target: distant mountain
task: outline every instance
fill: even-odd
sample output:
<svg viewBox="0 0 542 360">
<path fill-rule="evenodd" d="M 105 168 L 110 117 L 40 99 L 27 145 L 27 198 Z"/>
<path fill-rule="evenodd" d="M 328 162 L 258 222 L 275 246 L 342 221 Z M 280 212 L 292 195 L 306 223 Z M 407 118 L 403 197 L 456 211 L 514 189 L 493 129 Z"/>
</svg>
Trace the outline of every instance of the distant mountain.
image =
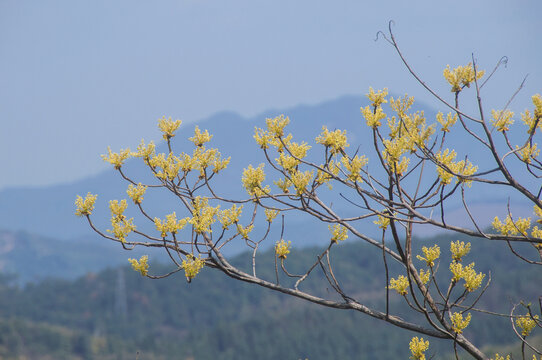
<svg viewBox="0 0 542 360">
<path fill-rule="evenodd" d="M 140 256 L 140 249 L 129 252 L 122 251 L 121 246 L 109 242 L 82 238 L 72 241 L 60 240 L 22 232 L 0 231 L 0 273 L 15 277 L 14 281 L 21 284 L 42 281 L 49 278 L 55 278 L 74 279 L 90 272 L 99 271 L 107 267 L 116 265 L 127 264 L 127 258 Z"/>
<path fill-rule="evenodd" d="M 345 96 L 309 107 L 305 105 L 283 110 L 270 110 L 251 119 L 245 119 L 233 113 L 220 113 L 196 124 L 203 129 L 208 129 L 214 136 L 209 146 L 218 148 L 224 156 L 231 156 L 231 162 L 228 168 L 212 181 L 217 192 L 235 198 L 246 198 L 240 182 L 242 170 L 250 164 L 257 165 L 265 161 L 263 154 L 253 139 L 254 127 L 265 127 L 265 118 L 283 114 L 289 116 L 291 120 L 288 130 L 294 134 L 294 140 L 305 141 L 314 146 L 310 155 L 315 161 L 322 162 L 319 146 L 315 146 L 314 139 L 320 132 L 323 125 L 331 129 L 346 129 L 352 152 L 357 151 L 370 157 L 369 170 L 379 172 L 372 144 L 371 132 L 364 123 L 359 108 L 368 104 L 368 100 L 361 96 Z M 96 210 L 93 216 L 95 223 L 103 229 L 109 226 L 108 200 L 126 198 L 127 183 L 112 169 L 95 176 L 72 183 L 42 188 L 18 188 L 6 189 L 0 192 L 0 229 L 12 231 L 24 231 L 59 239 L 74 239 L 80 237 L 96 237 L 85 221 L 74 216 L 74 202 L 76 195 L 85 195 L 88 191 L 99 195 Z M 506 210 L 505 206 L 508 194 L 493 189 L 474 185 L 468 192 L 468 200 L 474 204 L 473 211 L 476 215 L 486 216 L 484 222 L 489 220 L 488 214 L 503 214 Z M 161 216 L 180 208 L 178 201 L 167 193 L 150 189 L 145 197 L 144 205 L 153 216 Z M 307 216 L 291 216 L 287 218 L 288 229 L 296 236 L 302 233 L 306 239 L 305 244 L 318 243 L 320 227 L 307 226 Z M 484 168 L 485 155 L 468 145 L 465 136 L 460 134 L 449 138 L 451 146 L 457 149 L 460 157 L 468 151 L 470 160 Z M 148 170 L 138 158 L 127 162 L 123 168 L 127 175 L 138 181 L 153 181 Z M 194 125 L 182 126 L 173 142 L 176 152 L 192 152 L 193 144 L 186 139 L 193 134 Z M 424 109 L 427 119 L 434 119 L 436 111 L 418 103 L 416 109 Z M 464 211 L 458 210 L 455 216 L 459 223 L 468 223 Z M 140 230 L 154 231 L 152 223 L 137 222 Z M 349 205 L 335 194 L 333 199 L 334 207 Z M 266 165 L 268 176 L 266 182 L 274 189 L 272 170 Z M 448 204 L 458 209 L 462 206 L 458 198 Z M 163 141 L 158 148 L 158 152 L 167 152 Z M 532 208 L 528 207 L 516 214 L 529 213 Z M 367 230 L 368 235 L 375 231 L 370 225 Z M 125 144 L 134 149 L 138 144 Z M 232 251 L 241 250 L 234 246 Z M 489 213 L 487 208 L 495 208 Z"/>
</svg>

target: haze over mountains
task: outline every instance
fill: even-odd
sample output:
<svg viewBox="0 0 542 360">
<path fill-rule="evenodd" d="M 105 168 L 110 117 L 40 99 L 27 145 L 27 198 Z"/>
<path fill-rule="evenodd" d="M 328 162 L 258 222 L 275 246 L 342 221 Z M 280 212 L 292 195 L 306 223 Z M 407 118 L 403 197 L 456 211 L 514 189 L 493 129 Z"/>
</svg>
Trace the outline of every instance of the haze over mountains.
<svg viewBox="0 0 542 360">
<path fill-rule="evenodd" d="M 231 162 L 227 169 L 212 181 L 218 193 L 238 199 L 247 197 L 240 180 L 243 169 L 250 164 L 256 166 L 265 161 L 263 153 L 253 139 L 254 127 L 265 127 L 265 118 L 284 114 L 292 120 L 287 128 L 297 141 L 306 141 L 314 147 L 310 150 L 317 162 L 322 149 L 313 141 L 324 125 L 331 129 L 346 129 L 352 153 L 358 149 L 360 153 L 374 158 L 371 133 L 360 113 L 359 108 L 368 104 L 366 97 L 346 96 L 314 106 L 303 106 L 282 110 L 270 110 L 249 120 L 230 112 L 219 113 L 196 124 L 202 129 L 208 129 L 214 136 L 208 146 L 218 148 L 225 157 L 231 156 Z M 71 183 L 45 187 L 8 188 L 0 192 L 0 229 L 12 231 L 23 231 L 61 239 L 95 236 L 88 225 L 74 214 L 74 202 L 76 195 L 84 195 L 88 192 L 99 195 L 96 210 L 93 217 L 99 226 L 109 226 L 108 200 L 126 198 L 126 183 L 112 167 L 99 175 Z M 502 205 L 510 194 L 496 192 L 493 188 L 475 186 L 467 190 L 469 201 L 480 214 L 487 213 L 487 208 L 499 202 L 501 206 L 494 209 L 495 214 L 503 213 Z M 482 169 L 486 168 L 487 153 L 477 152 L 471 140 L 459 131 L 448 138 L 449 146 L 457 150 L 459 157 L 467 155 L 471 161 Z M 152 213 L 162 217 L 177 205 L 173 197 L 163 193 L 153 193 L 149 190 L 145 199 L 145 206 Z M 131 159 L 122 167 L 126 174 L 136 181 L 153 182 L 148 170 L 139 159 Z M 193 144 L 186 139 L 193 135 L 194 124 L 182 125 L 173 141 L 175 153 L 192 152 Z M 424 110 L 429 123 L 434 121 L 436 111 L 418 103 L 414 107 Z M 146 142 L 153 140 L 158 144 L 157 152 L 167 152 L 161 139 L 150 139 L 141 133 Z M 268 177 L 266 182 L 274 188 L 272 171 L 267 164 Z M 369 162 L 369 170 L 378 173 L 378 164 Z M 460 202 L 451 202 L 452 207 L 460 207 Z M 123 147 L 135 148 L 137 144 L 127 144 Z M 511 202 L 513 207 L 522 203 Z"/>
</svg>

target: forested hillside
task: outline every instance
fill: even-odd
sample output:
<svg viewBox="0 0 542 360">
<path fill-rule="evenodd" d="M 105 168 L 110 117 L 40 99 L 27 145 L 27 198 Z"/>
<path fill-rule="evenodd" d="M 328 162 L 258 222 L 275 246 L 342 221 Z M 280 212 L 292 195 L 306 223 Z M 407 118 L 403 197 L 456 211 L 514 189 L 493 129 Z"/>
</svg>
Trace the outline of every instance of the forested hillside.
<svg viewBox="0 0 542 360">
<path fill-rule="evenodd" d="M 74 281 L 52 279 L 22 287 L 11 285 L 9 278 L 3 278 L 0 290 L 0 359 L 17 359 L 22 355 L 32 359 L 137 359 L 159 359 L 357 359 L 407 358 L 411 334 L 355 312 L 326 309 L 230 279 L 211 269 L 206 269 L 189 285 L 181 274 L 160 280 L 145 279 L 126 266 L 84 276 Z M 535 301 L 540 294 L 542 271 L 519 261 L 505 249 L 505 244 L 472 239 L 473 248 L 466 261 L 476 261 L 477 268 L 486 273 L 491 269 L 492 282 L 480 306 L 507 313 L 517 294 L 525 294 L 525 301 Z M 363 244 L 352 242 L 336 247 L 334 255 L 342 261 L 336 264 L 337 273 L 343 281 L 341 285 L 361 299 L 378 305 L 386 289 L 380 253 Z M 490 318 L 486 315 L 474 313 L 468 330 L 478 344 L 507 344 L 515 340 L 507 318 Z M 290 272 L 312 260 L 317 249 L 307 248 L 292 252 L 287 261 Z M 442 264 L 447 262 L 450 237 L 441 235 L 438 239 L 418 240 L 418 247 L 438 242 L 443 250 Z M 262 254 L 259 272 L 273 280 L 274 270 L 272 253 Z M 333 296 L 332 290 L 326 287 L 320 274 L 304 285 L 319 293 Z M 452 349 L 451 344 L 431 339 L 430 352 L 440 358 Z M 407 311 L 399 296 L 392 294 L 391 311 L 403 314 Z M 168 265 L 151 264 L 151 274 L 168 270 Z M 234 261 L 248 266 L 250 257 L 243 253 Z M 439 275 L 446 282 L 450 276 L 448 268 L 443 265 Z M 402 270 L 391 263 L 391 273 L 395 275 Z"/>
</svg>

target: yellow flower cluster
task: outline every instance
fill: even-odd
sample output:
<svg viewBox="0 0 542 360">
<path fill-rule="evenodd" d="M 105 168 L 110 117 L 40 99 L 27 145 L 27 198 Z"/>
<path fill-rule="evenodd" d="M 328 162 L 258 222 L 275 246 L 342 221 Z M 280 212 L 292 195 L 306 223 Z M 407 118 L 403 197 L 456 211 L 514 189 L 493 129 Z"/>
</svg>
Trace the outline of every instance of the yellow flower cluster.
<svg viewBox="0 0 542 360">
<path fill-rule="evenodd" d="M 381 215 L 377 215 L 378 219 L 378 220 L 373 221 L 374 224 L 379 225 L 379 228 L 386 230 L 390 223 L 390 218 Z"/>
<path fill-rule="evenodd" d="M 347 239 L 348 237 L 347 228 L 339 224 L 334 224 L 333 226 L 329 225 L 328 227 L 332 234 L 331 241 L 331 242 L 336 243 L 338 243 L 338 241 L 342 241 Z"/>
<path fill-rule="evenodd" d="M 131 264 L 132 268 L 136 271 L 140 272 L 142 276 L 146 276 L 148 273 L 148 267 L 149 269 L 148 261 L 148 257 L 149 256 L 145 255 L 140 257 L 139 261 L 135 259 L 128 259 L 128 260 Z"/>
<path fill-rule="evenodd" d="M 291 176 L 291 182 L 293 185 L 296 191 L 296 195 L 299 196 L 303 194 L 305 192 L 306 188 L 313 177 L 313 171 L 305 171 L 303 172 L 299 171 L 295 171 Z"/>
<path fill-rule="evenodd" d="M 476 290 L 480 287 L 482 282 L 486 275 L 482 273 L 477 273 L 474 269 L 474 262 L 467 266 L 463 266 L 460 262 L 452 261 L 450 264 L 450 270 L 453 274 L 452 280 L 456 282 L 462 279 L 465 281 L 464 287 L 468 292 L 472 292 Z"/>
<path fill-rule="evenodd" d="M 534 107 L 535 105 L 534 114 L 531 114 L 530 110 L 525 110 L 525 112 L 521 114 L 522 120 L 528 127 L 528 134 L 532 133 L 535 129 L 535 125 L 542 129 L 542 97 L 539 93 L 531 97 Z"/>
<path fill-rule="evenodd" d="M 530 217 L 528 218 L 523 218 L 519 217 L 518 221 L 512 221 L 511 215 L 507 215 L 504 221 L 504 223 L 500 221 L 498 217 L 495 217 L 491 225 L 502 234 L 505 235 L 516 235 L 520 233 L 525 236 L 527 236 L 527 231 L 530 227 L 531 221 Z"/>
<path fill-rule="evenodd" d="M 245 227 L 241 226 L 243 225 L 237 224 L 237 230 L 238 232 L 243 238 L 248 240 L 250 232 L 253 230 L 254 226 L 255 225 L 250 225 Z"/>
<path fill-rule="evenodd" d="M 123 214 L 127 207 L 127 201 L 124 199 L 119 202 L 118 200 L 112 200 L 109 202 L 109 206 L 111 214 L 111 220 L 112 229 L 106 231 L 113 234 L 115 238 L 123 242 L 124 242 L 128 234 L 136 229 L 136 227 L 133 223 L 133 218 L 127 219 Z"/>
<path fill-rule="evenodd" d="M 330 160 L 325 166 L 325 167 L 328 171 L 329 172 L 322 171 L 318 169 L 316 178 L 315 182 L 320 185 L 326 183 L 327 183 L 329 188 L 331 189 L 332 187 L 330 183 L 329 185 L 329 181 L 333 178 L 332 175 L 336 176 L 340 173 L 341 167 L 340 169 L 341 163 Z M 324 167 L 324 164 L 319 167 Z"/>
<path fill-rule="evenodd" d="M 448 82 L 452 87 L 451 92 L 458 92 L 462 90 L 462 86 L 470 87 L 470 84 L 475 80 L 475 76 L 474 69 L 471 62 L 467 66 L 459 66 L 451 70 L 449 65 L 444 69 L 443 74 Z M 483 77 L 485 71 L 479 69 L 476 74 L 476 79 L 478 80 Z"/>
<path fill-rule="evenodd" d="M 446 117 L 446 120 L 444 120 L 442 112 L 439 112 L 436 117 L 438 122 L 441 124 L 441 131 L 445 132 L 449 132 L 451 127 L 455 124 L 458 118 L 458 117 L 457 113 L 452 116 L 452 113 L 448 113 Z"/>
<path fill-rule="evenodd" d="M 431 275 L 431 274 L 430 270 L 419 269 L 419 275 L 420 279 L 424 285 L 428 283 L 430 279 Z"/>
<path fill-rule="evenodd" d="M 510 360 L 510 355 L 507 355 L 505 359 L 504 356 L 500 356 L 497 352 L 494 359 L 490 359 L 493 360 Z M 536 360 L 535 358 L 534 360 Z"/>
<path fill-rule="evenodd" d="M 369 93 L 367 94 L 366 95 L 371 102 L 372 107 L 378 107 L 382 105 L 380 104 L 387 103 L 386 97 L 388 94 L 388 89 L 386 88 L 382 89 L 384 90 L 379 90 L 375 92 L 372 87 L 369 87 Z"/>
<path fill-rule="evenodd" d="M 224 211 L 219 211 L 217 215 L 219 221 L 222 225 L 223 229 L 228 229 L 229 226 L 238 222 L 241 215 L 243 206 L 242 205 L 238 207 L 238 206 L 234 204 L 230 209 L 222 210 Z"/>
<path fill-rule="evenodd" d="M 275 138 L 279 138 L 283 136 L 284 134 L 284 128 L 288 125 L 290 121 L 288 117 L 284 117 L 282 114 L 272 119 L 270 118 L 266 118 L 266 123 L 269 133 Z"/>
<path fill-rule="evenodd" d="M 531 315 L 527 313 L 526 315 L 520 316 L 516 318 L 516 325 L 521 328 L 522 332 L 521 331 L 521 335 L 525 337 L 529 335 L 536 325 L 538 318 L 539 320 L 538 314 L 531 318 Z"/>
<path fill-rule="evenodd" d="M 202 234 L 205 232 L 212 232 L 211 226 L 216 220 L 215 216 L 218 212 L 220 206 L 212 207 L 208 204 L 208 199 L 197 195 L 193 202 L 193 208 L 192 213 L 193 217 L 189 219 L 189 223 L 193 226 L 194 230 L 197 234 Z"/>
<path fill-rule="evenodd" d="M 149 160 L 149 165 L 153 168 L 161 168 L 161 170 L 155 172 L 155 176 L 161 179 L 171 181 L 177 177 L 179 173 L 181 167 L 181 163 L 180 159 L 171 153 L 166 158 L 164 152 L 154 156 Z"/>
<path fill-rule="evenodd" d="M 80 216 L 90 215 L 93 211 L 95 202 L 97 198 L 97 195 L 94 195 L 89 192 L 88 192 L 84 199 L 81 196 L 77 195 L 75 202 L 76 208 L 75 215 Z"/>
<path fill-rule="evenodd" d="M 266 220 L 270 223 L 274 220 L 279 213 L 279 210 L 265 209 Z"/>
<path fill-rule="evenodd" d="M 514 113 L 508 110 L 502 110 L 498 111 L 492 110 L 492 117 L 491 122 L 494 127 L 500 132 L 508 131 L 509 130 L 509 126 L 513 124 L 514 122 L 515 121 L 511 118 L 514 116 Z"/>
<path fill-rule="evenodd" d="M 396 279 L 394 278 L 390 279 L 390 284 L 389 288 L 392 289 L 396 290 L 400 295 L 405 295 L 409 292 L 407 290 L 409 286 L 409 281 L 407 277 L 403 275 L 398 275 L 400 276 Z"/>
<path fill-rule="evenodd" d="M 537 143 L 533 143 L 535 144 L 527 144 L 524 146 L 520 148 L 520 147 L 516 145 L 516 150 L 519 151 L 521 157 L 523 162 L 530 164 L 532 160 L 532 159 L 536 159 L 540 153 L 540 151 L 537 147 Z"/>
<path fill-rule="evenodd" d="M 132 152 L 130 156 L 142 158 L 147 164 L 151 157 L 155 155 L 155 145 L 153 141 L 149 142 L 149 144 L 145 145 L 143 138 L 141 142 L 137 147 L 136 152 Z"/>
<path fill-rule="evenodd" d="M 135 204 L 140 204 L 144 198 L 143 196 L 147 190 L 147 186 L 145 186 L 138 182 L 137 186 L 132 185 L 134 184 L 129 184 L 127 191 L 128 196 L 130 197 Z"/>
<path fill-rule="evenodd" d="M 475 174 L 479 167 L 473 165 L 469 160 L 462 160 L 458 162 L 454 162 L 456 155 L 456 151 L 447 149 L 443 152 L 441 151 L 435 156 L 438 163 L 436 167 L 438 175 L 441 180 L 441 184 L 445 185 L 449 184 L 454 176 L 457 176 L 457 182 L 463 182 L 469 186 L 473 181 L 466 178 Z"/>
<path fill-rule="evenodd" d="M 468 314 L 464 319 L 463 314 L 464 313 L 459 312 L 455 312 L 450 315 L 452 326 L 453 331 L 457 333 L 457 334 L 461 334 L 464 329 L 469 325 L 471 319 L 471 315 L 469 312 Z"/>
<path fill-rule="evenodd" d="M 347 177 L 349 181 L 356 182 L 362 182 L 361 171 L 362 168 L 367 165 L 368 159 L 365 155 L 361 156 L 355 155 L 354 158 L 350 159 L 346 156 L 341 157 L 341 162 L 344 166 L 348 173 Z"/>
<path fill-rule="evenodd" d="M 274 180 L 274 184 L 278 187 L 285 193 L 289 193 L 289 187 L 292 186 L 292 182 L 289 179 L 285 178 L 285 179 Z"/>
<path fill-rule="evenodd" d="M 203 259 L 201 259 L 201 255 L 198 255 L 197 259 L 193 254 L 188 254 L 186 258 L 182 263 L 181 266 L 184 270 L 185 272 L 185 276 L 189 282 L 198 274 L 203 267 L 204 267 L 205 263 Z"/>
<path fill-rule="evenodd" d="M 408 110 L 410 109 L 414 102 L 414 97 L 409 97 L 406 93 L 405 96 L 401 98 L 402 97 L 396 98 L 398 99 L 391 98 L 390 101 L 390 107 L 397 113 L 400 118 L 402 118 L 406 116 Z"/>
<path fill-rule="evenodd" d="M 200 147 L 204 145 L 205 143 L 210 141 L 213 136 L 209 134 L 208 129 L 203 132 L 201 132 L 198 126 L 195 127 L 194 136 L 188 139 L 193 142 L 196 146 Z"/>
<path fill-rule="evenodd" d="M 428 349 L 429 345 L 429 341 L 424 341 L 424 339 L 423 338 L 413 337 L 410 342 L 409 345 L 410 350 L 412 355 L 409 359 L 416 360 L 425 360 L 426 358 L 424 352 Z"/>
<path fill-rule="evenodd" d="M 372 128 L 376 128 L 380 126 L 381 124 L 381 120 L 385 118 L 386 118 L 386 114 L 384 113 L 382 108 L 378 105 L 377 107 L 372 109 L 368 106 L 364 107 L 366 108 L 360 108 L 362 114 L 366 121 L 367 126 Z"/>
<path fill-rule="evenodd" d="M 160 119 L 158 119 L 158 125 L 159 129 L 163 132 L 163 136 L 164 140 L 168 140 L 173 137 L 175 136 L 174 132 L 178 129 L 182 122 L 181 120 L 177 120 L 173 121 L 171 117 L 167 118 L 164 116 Z"/>
<path fill-rule="evenodd" d="M 249 164 L 248 168 L 243 170 L 242 183 L 249 195 L 258 197 L 269 193 L 269 186 L 262 188 L 262 184 L 265 179 L 265 174 L 263 169 L 265 164 L 261 163 L 257 168 L 253 168 L 253 166 Z"/>
<path fill-rule="evenodd" d="M 345 148 L 351 146 L 347 142 L 346 131 L 337 130 L 330 132 L 325 125 L 324 127 L 323 125 L 321 134 L 315 139 L 316 143 L 324 145 L 327 148 L 329 148 L 332 154 L 336 154 L 342 152 Z"/>
<path fill-rule="evenodd" d="M 425 246 L 422 247 L 422 253 L 423 251 L 425 257 L 423 257 L 419 255 L 417 255 L 417 259 L 426 262 L 427 266 L 433 267 L 434 265 L 434 261 L 439 258 L 440 254 L 440 247 L 436 244 L 429 248 Z"/>
<path fill-rule="evenodd" d="M 471 247 L 471 243 L 467 241 L 466 245 L 463 241 L 456 240 L 458 241 L 452 242 L 450 244 L 450 250 L 452 254 L 452 259 L 457 262 L 460 262 L 462 257 L 466 255 L 470 252 Z"/>
<path fill-rule="evenodd" d="M 279 240 L 281 241 L 276 242 L 275 249 L 275 253 L 277 257 L 282 259 L 286 259 L 287 255 L 290 253 L 291 241 L 286 242 L 284 239 Z"/>
<path fill-rule="evenodd" d="M 175 211 L 171 214 L 166 215 L 165 221 L 155 217 L 154 222 L 156 229 L 161 233 L 161 237 L 166 237 L 168 232 L 174 234 L 180 230 L 184 228 L 189 221 L 189 218 L 185 218 L 177 220 Z"/>
<path fill-rule="evenodd" d="M 385 148 L 382 152 L 382 156 L 386 162 L 391 172 L 395 172 L 398 176 L 402 176 L 407 170 L 410 159 L 406 157 L 402 157 L 400 161 L 399 160 L 402 154 L 403 154 L 410 148 L 407 144 L 408 140 L 407 137 L 398 137 L 391 140 L 385 139 L 384 138 L 383 143 Z"/>
<path fill-rule="evenodd" d="M 102 159 L 107 162 L 108 162 L 113 165 L 115 169 L 120 169 L 124 162 L 124 161 L 130 157 L 131 153 L 130 149 L 121 149 L 119 153 L 113 153 L 110 148 L 109 146 L 108 148 L 108 154 L 106 155 L 101 155 Z"/>
</svg>

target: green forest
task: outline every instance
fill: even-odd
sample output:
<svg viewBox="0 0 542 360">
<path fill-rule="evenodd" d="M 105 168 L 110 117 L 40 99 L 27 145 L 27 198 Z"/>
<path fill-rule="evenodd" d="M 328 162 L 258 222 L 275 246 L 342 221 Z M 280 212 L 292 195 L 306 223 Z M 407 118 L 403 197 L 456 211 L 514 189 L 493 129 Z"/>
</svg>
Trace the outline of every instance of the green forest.
<svg viewBox="0 0 542 360">
<path fill-rule="evenodd" d="M 189 284 L 181 273 L 158 281 L 144 278 L 127 266 L 85 275 L 75 280 L 49 279 L 23 286 L 15 284 L 10 276 L 3 274 L 0 287 L 0 359 L 308 359 L 408 359 L 408 343 L 413 334 L 355 312 L 324 308 L 262 288 L 230 279 L 218 271 L 206 268 Z M 526 296 L 523 300 L 536 302 L 542 282 L 542 270 L 514 258 L 503 243 L 473 239 L 470 260 L 477 259 L 476 267 L 485 273 L 491 272 L 491 283 L 479 306 L 507 314 L 519 294 Z M 334 249 L 332 256 L 342 260 L 334 265 L 344 288 L 357 297 L 382 309 L 385 290 L 385 279 L 380 252 L 359 242 L 346 242 Z M 508 318 L 474 313 L 472 323 L 466 330 L 477 344 L 501 351 L 519 350 Z M 287 262 L 290 271 L 303 268 L 320 249 L 306 248 L 292 251 Z M 452 351 L 452 343 L 431 338 L 428 354 L 436 359 L 446 358 Z M 327 288 L 322 274 L 316 274 L 304 285 L 307 290 L 330 297 L 334 296 L 332 290 Z M 273 252 L 261 253 L 259 273 L 272 280 L 274 276 Z M 391 311 L 405 317 L 412 316 L 398 294 L 391 294 Z M 436 238 L 416 241 L 417 246 L 437 244 L 448 250 L 450 241 L 458 238 L 443 235 Z M 150 272 L 157 274 L 171 270 L 167 264 L 151 263 Z M 250 266 L 250 255 L 241 253 L 232 261 L 239 265 Z M 437 276 L 444 282 L 449 281 L 450 272 L 444 265 Z M 402 271 L 397 264 L 390 263 L 390 274 L 395 275 Z M 450 256 L 444 249 L 441 263 L 446 264 Z M 542 343 L 542 337 L 535 332 L 535 343 Z"/>
</svg>

